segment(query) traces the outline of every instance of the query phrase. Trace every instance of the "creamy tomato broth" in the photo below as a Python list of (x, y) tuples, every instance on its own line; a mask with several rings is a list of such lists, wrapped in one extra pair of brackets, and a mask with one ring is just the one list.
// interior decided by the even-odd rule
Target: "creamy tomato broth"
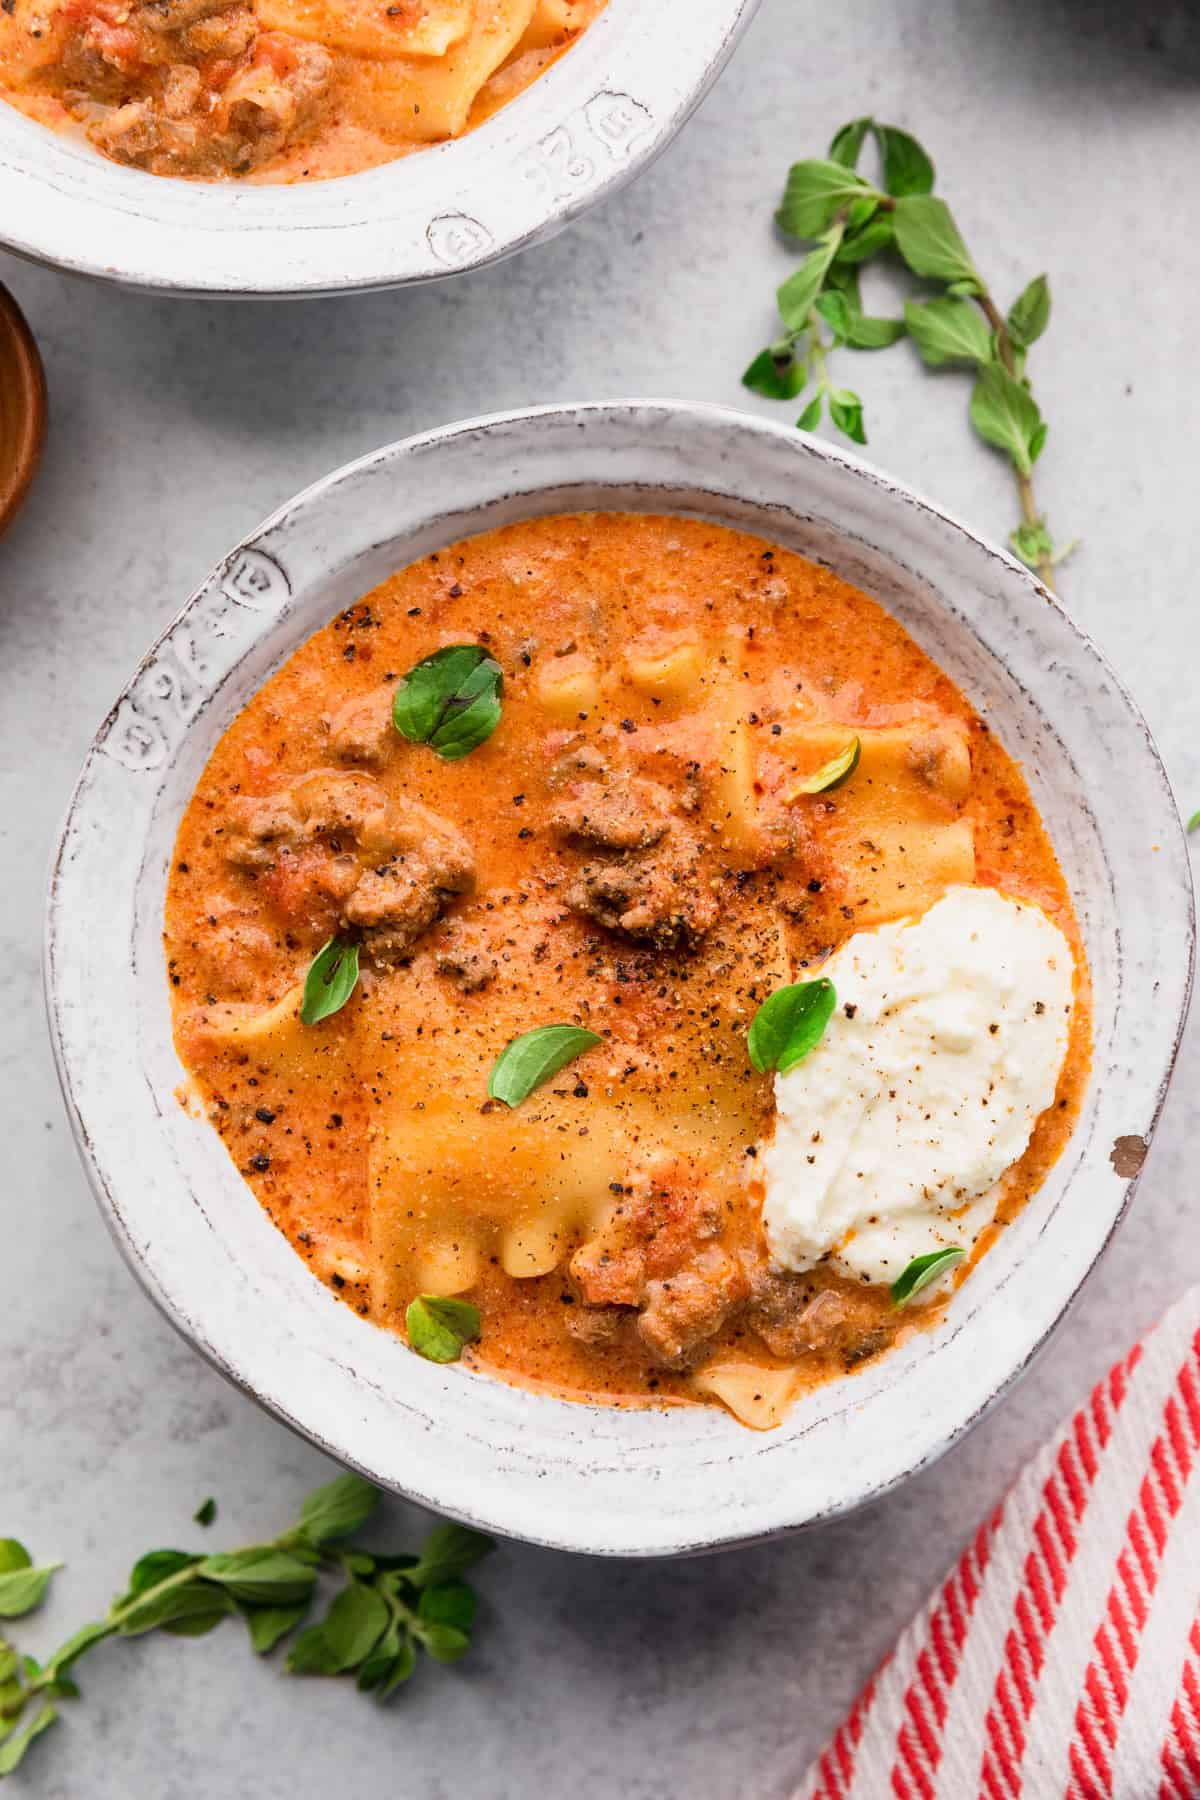
[(317, 179), (352, 173), (464, 134), (483, 122), (537, 78), (597, 18), (607, 0), (5, 0), (0, 12), (0, 97), (47, 125), (85, 136), (105, 156), (158, 174), (211, 180), (230, 177), (272, 182)]
[[(464, 541), (394, 575), (309, 640), (257, 694), (220, 741), (181, 823), (168, 887), (165, 941), (179, 1051), (192, 1088), (260, 1202), (317, 1276), (365, 1318), (399, 1331), (416, 1296), (457, 1296), (479, 1309), (480, 1333), (464, 1354), (497, 1374), (577, 1399), (722, 1401), (750, 1424), (771, 1425), (803, 1387), (862, 1365), (937, 1315), (949, 1292), (1041, 1181), (1071, 1132), (1087, 1075), (1087, 972), (1065, 883), (1018, 767), (949, 679), (878, 604), (828, 571), (759, 539), (690, 519), (596, 514), (534, 520)], [(457, 759), (396, 729), (393, 697), (416, 692), (407, 672), (452, 644), (495, 667), (499, 721)], [(764, 1001), (820, 978), (828, 962), (843, 989), (805, 1057), (782, 1073), (747, 1038)], [(549, 1024), (582, 1027), (598, 1040), (513, 1105), (489, 1096), (489, 1078), (509, 1040)], [(300, 1016), (307, 971), (330, 939), (359, 958), (350, 998), (317, 1024)], [(892, 1290), (915, 1257), (950, 1245), (964, 1254), (905, 1305)], [(843, 1133), (832, 1166), (821, 1126)]]

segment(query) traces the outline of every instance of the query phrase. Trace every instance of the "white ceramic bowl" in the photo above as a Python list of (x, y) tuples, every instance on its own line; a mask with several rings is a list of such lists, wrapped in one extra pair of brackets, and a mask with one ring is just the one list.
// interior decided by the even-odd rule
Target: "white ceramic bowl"
[[(46, 949), (49, 1005), (62, 1081), (82, 1153), (106, 1220), (140, 1281), (179, 1330), (234, 1382), (332, 1454), (431, 1507), (502, 1532), (578, 1551), (674, 1554), (757, 1538), (835, 1514), (880, 1493), (942, 1452), (1004, 1391), (1060, 1318), (1120, 1218), (1164, 1094), (1190, 989), (1193, 931), (1190, 873), (1179, 820), (1146, 725), (1097, 651), (1022, 566), (892, 480), (811, 438), (725, 410), (670, 403), (612, 403), (542, 409), (469, 422), (388, 447), (333, 474), (281, 509), (218, 566), (145, 659), (99, 731), (75, 791), (52, 876)], [(624, 1412), (569, 1404), (426, 1361), (334, 1299), (269, 1222), (211, 1127), (181, 1110), (160, 935), (166, 876), (178, 819), (219, 736), (268, 675), (323, 622), (395, 569), (459, 537), (528, 516), (584, 507), (689, 512), (750, 529), (823, 561), (883, 601), (965, 691), (1024, 766), (1075, 897), (1095, 978), (1095, 1072), (1077, 1133), (1046, 1184), (956, 1297), (943, 1324), (874, 1365), (803, 1399), (780, 1430), (756, 1435), (716, 1408)]]
[(257, 186), (180, 181), (117, 165), (80, 143), (35, 124), (0, 100), (0, 243), (27, 257), (137, 288), (223, 296), (313, 295), (407, 284), (479, 267), (553, 235), (582, 211), (619, 187), (666, 146), (719, 74), (759, 0), (611, 0), (605, 11), (563, 58), (516, 100), (470, 135), (359, 174), (310, 184)]

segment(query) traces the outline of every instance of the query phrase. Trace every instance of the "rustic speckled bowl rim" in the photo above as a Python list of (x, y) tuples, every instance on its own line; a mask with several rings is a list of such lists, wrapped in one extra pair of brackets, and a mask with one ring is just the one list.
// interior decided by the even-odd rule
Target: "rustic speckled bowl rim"
[(306, 185), (260, 186), (179, 181), (116, 165), (81, 143), (30, 120), (0, 99), (0, 244), (25, 257), (136, 289), (222, 297), (312, 296), (412, 284), (482, 267), (553, 236), (582, 212), (618, 189), (666, 147), (714, 82), (759, 5), (755, 0), (613, 0), (567, 55), (479, 130), (361, 174)]
[[(1195, 938), (1190, 869), (1180, 820), (1147, 725), (1100, 653), (1028, 571), (945, 512), (849, 454), (740, 413), (673, 402), (631, 401), (548, 407), (464, 422), (387, 447), (339, 470), (283, 506), (220, 563), (149, 653), (97, 734), (72, 798), (51, 876), (46, 935), (46, 995), (57, 1064), (79, 1149), (108, 1226), (137, 1277), (174, 1326), (231, 1381), (332, 1455), (427, 1506), (483, 1527), (558, 1548), (602, 1554), (677, 1555), (761, 1539), (849, 1511), (932, 1462), (995, 1402), (1047, 1340), (1124, 1214), (1162, 1105), (1190, 995)], [(1023, 760), (1076, 895), (1097, 983), (1096, 1071), (1080, 1128), (1050, 1179), (953, 1301), (945, 1322), (874, 1366), (805, 1398), (779, 1432), (752, 1434), (713, 1408), (630, 1412), (566, 1404), (463, 1368), (435, 1369), (334, 1300), (268, 1223), (211, 1129), (178, 1108), (160, 940), (162, 895), (177, 816), (219, 734), (269, 672), (326, 618), (392, 568), (467, 531), (566, 506), (604, 504), (713, 516), (807, 550), (876, 592), (949, 667)]]

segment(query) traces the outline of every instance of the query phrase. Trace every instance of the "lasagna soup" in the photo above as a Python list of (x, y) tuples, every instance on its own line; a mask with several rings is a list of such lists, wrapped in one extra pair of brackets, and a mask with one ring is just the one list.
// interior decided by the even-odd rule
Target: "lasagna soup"
[(720, 1402), (751, 1426), (772, 1426), (804, 1387), (861, 1366), (928, 1323), (1040, 1182), (1073, 1128), (1089, 1066), (1088, 975), (1067, 889), (1019, 769), (954, 685), (879, 605), (827, 570), (761, 540), (693, 519), (600, 513), (533, 520), (460, 542), (394, 575), (319, 631), (268, 681), (219, 742), (181, 823), (169, 881), (164, 938), (187, 1101), (203, 1108), (272, 1221), (343, 1302), (437, 1360), (463, 1359), (506, 1379), (591, 1402)]
[(466, 133), (529, 85), (595, 20), (606, 0), (2, 0), (0, 7), (0, 95), (38, 121), (82, 135), (108, 157), (158, 174), (211, 180), (232, 177), (278, 182), (348, 174)]

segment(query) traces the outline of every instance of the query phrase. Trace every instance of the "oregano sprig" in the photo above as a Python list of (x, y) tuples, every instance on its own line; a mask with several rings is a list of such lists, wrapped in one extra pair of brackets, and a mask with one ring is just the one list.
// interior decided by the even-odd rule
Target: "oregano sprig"
[[(965, 366), (975, 371), (969, 414), (977, 435), (1008, 458), (1016, 483), (1021, 520), (1008, 538), (1015, 553), (1053, 589), (1055, 568), (1070, 550), (1057, 551), (1033, 489), (1033, 471), (1049, 432), (1026, 373), (1026, 355), (1050, 322), (1050, 290), (1044, 274), (1032, 279), (1006, 313), (1002, 312), (943, 199), (934, 193), (935, 166), (925, 149), (905, 131), (863, 116), (837, 131), (825, 159), (797, 162), (790, 170), (776, 221), (786, 234), (809, 241), (813, 247), (776, 293), (783, 332), (744, 372), (744, 385), (770, 398), (791, 401), (809, 395), (797, 422), (801, 430), (813, 430), (827, 409), (833, 424), (855, 443), (867, 443), (862, 402), (856, 391), (835, 385), (829, 366), (831, 352), (842, 349), (882, 350), (907, 335), (928, 367)], [(860, 267), (881, 258), (897, 259), (936, 291), (905, 304), (902, 318), (874, 317), (863, 311), (859, 282)], [(857, 165), (869, 138), (879, 151), (882, 186), (862, 176)]]
[[(332, 1575), (341, 1582), (323, 1616), (293, 1637), (285, 1667), (292, 1674), (354, 1674), (359, 1689), (384, 1700), (412, 1675), (421, 1651), (439, 1663), (456, 1662), (468, 1651), (478, 1600), (462, 1575), (493, 1548), (493, 1539), (454, 1523), (437, 1524), (418, 1554), (369, 1551), (348, 1542), (372, 1514), (381, 1496), (376, 1487), (348, 1472), (309, 1494), (294, 1525), (275, 1539), (223, 1554), (154, 1549), (139, 1559), (104, 1619), (83, 1625), (42, 1664), (0, 1638), (0, 1777), (12, 1773), (36, 1739), (58, 1719), (58, 1701), (80, 1697), (73, 1673), (81, 1657), (108, 1638), (142, 1636), (153, 1630), (189, 1637), (202, 1635), (236, 1614), (244, 1618), (254, 1651), (265, 1656), (300, 1626), (312, 1609), (324, 1577)], [(42, 1603), (56, 1564), (36, 1569), (23, 1544), (0, 1538), (0, 1591), (6, 1618), (30, 1613)]]

